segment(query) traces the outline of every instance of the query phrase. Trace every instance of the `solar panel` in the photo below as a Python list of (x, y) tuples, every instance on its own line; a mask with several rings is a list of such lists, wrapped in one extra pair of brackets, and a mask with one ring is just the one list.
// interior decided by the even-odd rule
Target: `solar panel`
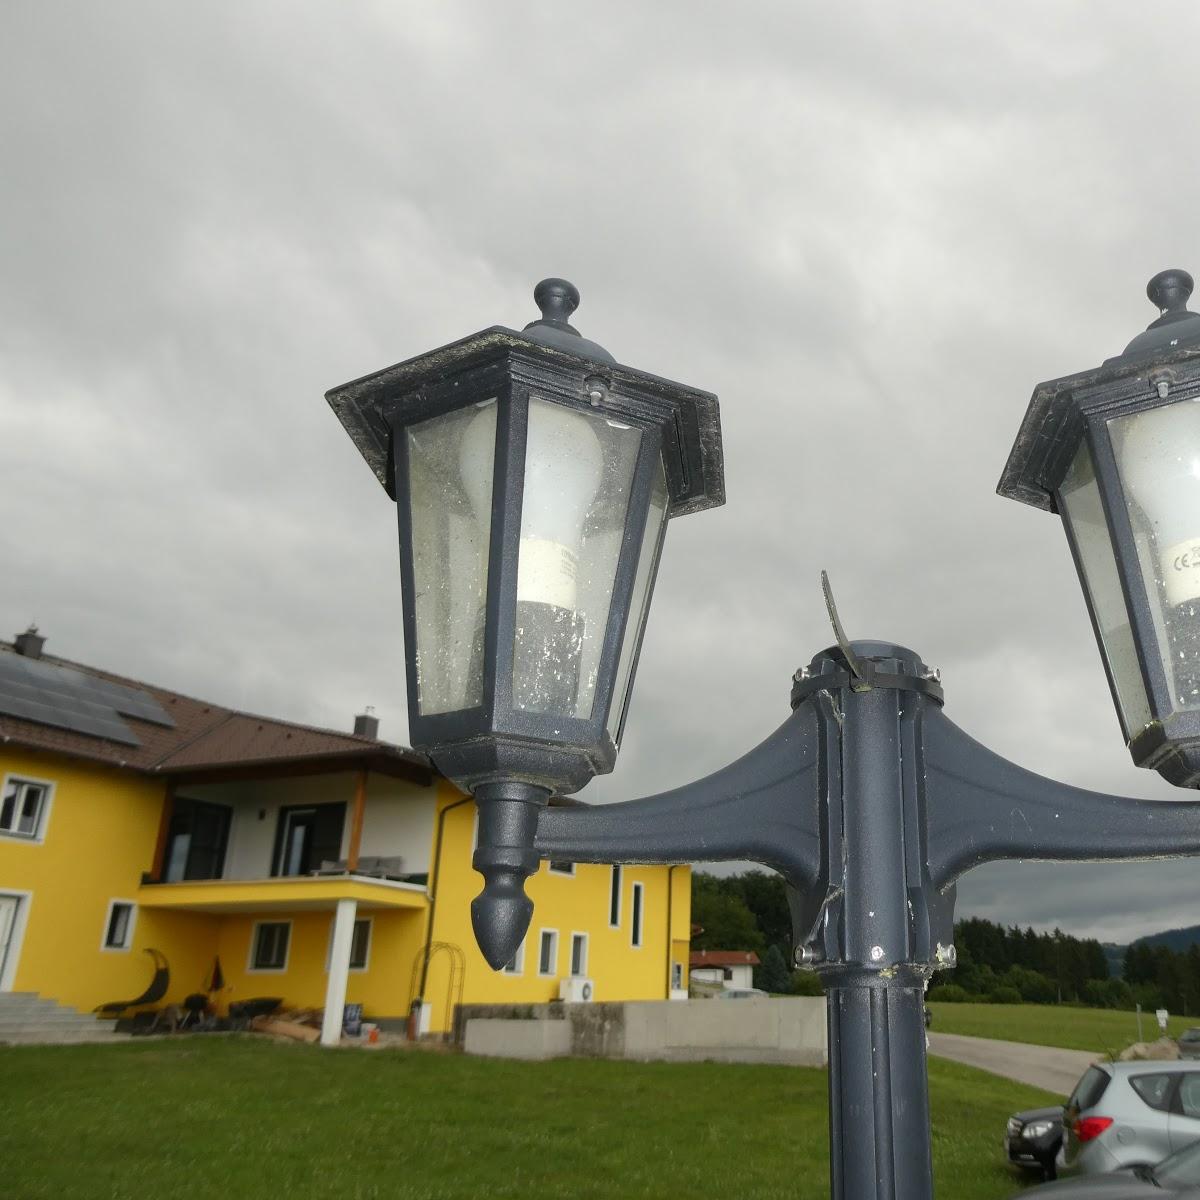
[(174, 727), (174, 722), (155, 698), (149, 693), (88, 675), (79, 670), (4, 652), (0, 654), (0, 713), (133, 746), (142, 743), (120, 716), (124, 716), (167, 727)]

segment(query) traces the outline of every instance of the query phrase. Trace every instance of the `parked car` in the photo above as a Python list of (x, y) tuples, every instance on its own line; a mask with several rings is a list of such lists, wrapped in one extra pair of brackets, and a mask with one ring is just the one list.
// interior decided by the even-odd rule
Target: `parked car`
[(1056, 1163), (1063, 1141), (1063, 1110), (1061, 1106), (1055, 1106), (1028, 1110), (1014, 1114), (1007, 1122), (1005, 1137), (1005, 1148), (1010, 1165), (1021, 1169), (1041, 1172), (1044, 1179), (1051, 1180), (1056, 1179)]
[(1083, 1074), (1064, 1108), (1063, 1165), (1086, 1174), (1097, 1174), (1133, 1166), (1153, 1166), (1200, 1139), (1200, 1061), (1146, 1061), (1117, 1063), (1096, 1063)]
[(1148, 1200), (1152, 1197), (1162, 1200), (1173, 1193), (1187, 1193), (1189, 1199), (1197, 1194), (1194, 1189), (1200, 1188), (1200, 1141), (1169, 1157), (1157, 1166), (1126, 1167), (1115, 1172), (1082, 1176), (1038, 1186), (1020, 1193), (1020, 1199), (1060, 1197), (1064, 1200)]
[(1200, 1027), (1193, 1027), (1188, 1029), (1179, 1037), (1178, 1042), (1181, 1059), (1200, 1059)]
[(764, 998), (769, 995), (766, 991), (751, 987), (730, 987), (716, 994), (718, 999), (730, 1000)]

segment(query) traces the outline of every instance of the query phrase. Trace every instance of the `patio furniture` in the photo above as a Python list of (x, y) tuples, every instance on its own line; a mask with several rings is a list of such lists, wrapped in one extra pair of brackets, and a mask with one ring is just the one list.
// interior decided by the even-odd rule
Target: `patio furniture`
[(163, 998), (168, 990), (170, 975), (167, 959), (159, 950), (147, 947), (144, 952), (151, 956), (155, 970), (150, 984), (142, 994), (134, 999), (108, 1002), (97, 1007), (94, 1011), (107, 1016), (117, 1016), (127, 1009), (155, 1004)]

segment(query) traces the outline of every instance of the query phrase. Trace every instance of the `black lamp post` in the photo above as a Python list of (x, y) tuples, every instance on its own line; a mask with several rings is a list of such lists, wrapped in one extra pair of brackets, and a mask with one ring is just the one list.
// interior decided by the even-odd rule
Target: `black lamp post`
[[(563, 328), (578, 293), (558, 280), (537, 289), (546, 316), (523, 335), (495, 329), (329, 393), (331, 403), (400, 508), (413, 739), (482, 802), (475, 864), (487, 882), (472, 911), (483, 955), (498, 969), (515, 953), (532, 914), (522, 883), (542, 858), (634, 863), (752, 860), (777, 869), (787, 882), (798, 962), (821, 973), (829, 1007), (831, 1190), (835, 1200), (926, 1200), (933, 1195), (922, 997), (932, 971), (954, 965), (953, 914), (957, 877), (987, 861), (1152, 858), (1200, 853), (1200, 802), (1148, 802), (1088, 792), (1036, 776), (988, 751), (945, 717), (940, 679), (910, 650), (884, 642), (846, 640), (831, 609), (839, 642), (793, 676), (790, 717), (756, 749), (707, 779), (657, 796), (606, 806), (548, 807), (552, 790), (573, 790), (613, 763), (665, 516), (722, 502), (720, 439), (714, 398), (621, 367)], [(1063, 513), (1133, 757), (1181, 785), (1200, 782), (1200, 319), (1183, 309), (1192, 282), (1184, 272), (1164, 272), (1149, 287), (1165, 314), (1117, 360), (1037, 388), (1001, 483), (1000, 492)], [(542, 486), (533, 461), (589, 463), (580, 535), (567, 548), (583, 569), (589, 530), (621, 526), (620, 547), (601, 556), (612, 588), (591, 608), (556, 574), (558, 535), (526, 533), (525, 511)], [(595, 428), (596, 420), (641, 432), (635, 465), (623, 467), (616, 440)], [(545, 441), (535, 432), (534, 399), (558, 406)], [(484, 523), (477, 494), (490, 498), (490, 526)], [(523, 559), (538, 582), (522, 587)], [(580, 430), (589, 419), (600, 451)]]

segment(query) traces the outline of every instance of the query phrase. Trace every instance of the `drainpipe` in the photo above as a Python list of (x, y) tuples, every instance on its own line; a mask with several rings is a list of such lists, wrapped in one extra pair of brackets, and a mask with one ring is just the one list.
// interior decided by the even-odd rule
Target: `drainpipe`
[(673, 944), (672, 935), (673, 923), (672, 919), (673, 897), (673, 872), (684, 864), (673, 864), (668, 867), (667, 878), (667, 925), (666, 948), (666, 999), (671, 999), (672, 969), (672, 948)]
[(434, 870), (429, 887), (430, 895), (430, 904), (426, 940), (424, 948), (422, 969), (418, 993), (414, 1000), (423, 1000), (426, 987), (430, 959), (438, 892), (440, 886), (441, 860), (445, 819), (449, 812), (458, 807), (471, 801), (473, 797), (468, 795), (442, 809), (438, 817), (438, 821), (433, 863)]

